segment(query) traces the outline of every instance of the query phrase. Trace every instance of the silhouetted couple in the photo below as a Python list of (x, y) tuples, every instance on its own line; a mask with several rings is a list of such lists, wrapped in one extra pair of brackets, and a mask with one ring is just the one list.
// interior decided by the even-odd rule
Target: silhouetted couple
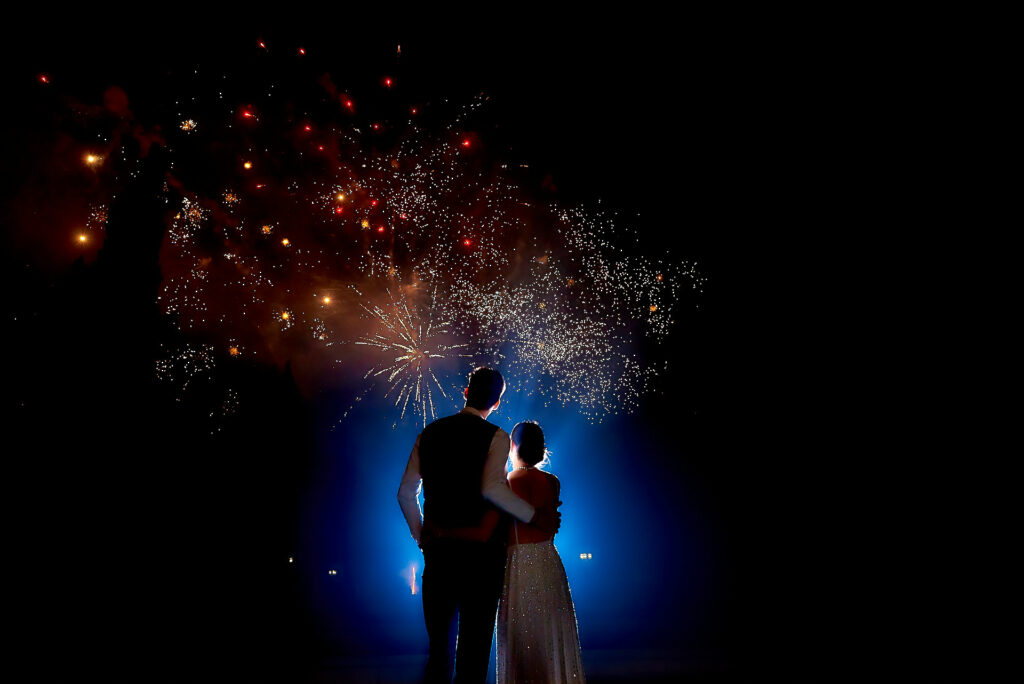
[[(499, 371), (481, 367), (472, 372), (465, 392), (466, 406), (461, 412), (429, 423), (417, 438), (399, 488), (398, 499), (412, 535), (423, 551), (422, 601), (430, 648), (425, 681), (450, 683), (454, 672), (456, 684), (481, 684), (485, 681), (496, 617), (498, 630), (497, 684), (584, 682), (575, 613), (563, 564), (552, 541), (560, 525), (559, 479), (537, 467), (547, 461), (543, 433), (537, 422), (519, 422), (509, 435), (485, 418), (498, 407), (506, 385)], [(422, 515), (416, 498), (421, 481), (424, 501)], [(511, 458), (514, 469), (508, 473), (507, 462)]]

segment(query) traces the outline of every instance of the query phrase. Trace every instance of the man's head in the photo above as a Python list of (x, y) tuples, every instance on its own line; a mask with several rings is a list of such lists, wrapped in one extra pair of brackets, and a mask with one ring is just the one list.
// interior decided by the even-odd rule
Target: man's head
[(506, 388), (505, 382), (501, 374), (496, 370), (482, 366), (477, 368), (470, 374), (468, 385), (465, 391), (466, 405), (482, 412), (489, 412), (497, 407)]

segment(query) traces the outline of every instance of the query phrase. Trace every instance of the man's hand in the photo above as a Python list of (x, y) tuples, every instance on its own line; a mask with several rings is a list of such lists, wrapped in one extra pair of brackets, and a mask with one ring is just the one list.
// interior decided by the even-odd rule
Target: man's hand
[(431, 521), (423, 521), (420, 537), (418, 545), (422, 551), (427, 546), (441, 537), (441, 530)]
[(530, 524), (547, 533), (553, 535), (557, 533), (560, 527), (561, 521), (561, 514), (557, 509), (563, 502), (557, 501), (554, 505), (537, 509), (534, 517), (530, 522)]

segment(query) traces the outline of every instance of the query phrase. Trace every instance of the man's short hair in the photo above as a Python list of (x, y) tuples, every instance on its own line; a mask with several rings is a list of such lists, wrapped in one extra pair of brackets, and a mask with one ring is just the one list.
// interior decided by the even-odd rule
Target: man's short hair
[(493, 406), (502, 396), (506, 388), (505, 382), (502, 375), (497, 370), (481, 366), (473, 370), (469, 377), (468, 390), (466, 402), (467, 406), (483, 411)]

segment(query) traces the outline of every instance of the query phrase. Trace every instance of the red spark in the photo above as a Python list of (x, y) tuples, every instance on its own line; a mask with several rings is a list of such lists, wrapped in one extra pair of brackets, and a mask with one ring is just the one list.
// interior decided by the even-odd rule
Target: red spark
[(385, 228), (383, 225), (379, 225), (381, 226), (378, 226), (377, 231), (379, 233), (383, 233), (385, 232)]
[(266, 49), (266, 45), (264, 41), (263, 40), (259, 40), (258, 42), (258, 46), (261, 48)]
[(415, 115), (418, 113), (418, 109), (416, 107), (412, 107), (411, 110), (411, 114)]
[(335, 208), (335, 212), (337, 215), (341, 215), (343, 212), (343, 207), (339, 206)]
[(352, 100), (348, 99), (344, 102), (345, 106), (351, 110), (354, 106)]
[(372, 207), (376, 207), (378, 203), (378, 200), (375, 199), (371, 201), (371, 205)]
[(304, 130), (308, 132), (311, 131), (311, 126), (307, 124), (307, 125), (304, 126)]
[(323, 145), (319, 145), (318, 148), (319, 151), (324, 151), (325, 147)]
[(461, 143), (463, 147), (467, 147), (467, 149), (470, 145), (470, 140), (469, 138), (465, 138)]
[(49, 79), (47, 75), (45, 74), (40, 74), (39, 77), (40, 82), (47, 84), (49, 83)]
[(373, 123), (372, 126), (373, 130), (378, 130), (380, 129), (380, 125), (377, 123)]
[(407, 214), (403, 213), (401, 213), (400, 216), (400, 218), (404, 220), (405, 219), (407, 218)]
[(392, 80), (389, 76), (384, 79), (384, 84), (387, 88), (392, 86)]
[(471, 246), (472, 243), (470, 239), (467, 238), (463, 240), (463, 245), (467, 247)]
[(299, 47), (298, 50), (298, 54), (301, 55), (305, 55), (305, 50), (303, 47)]

